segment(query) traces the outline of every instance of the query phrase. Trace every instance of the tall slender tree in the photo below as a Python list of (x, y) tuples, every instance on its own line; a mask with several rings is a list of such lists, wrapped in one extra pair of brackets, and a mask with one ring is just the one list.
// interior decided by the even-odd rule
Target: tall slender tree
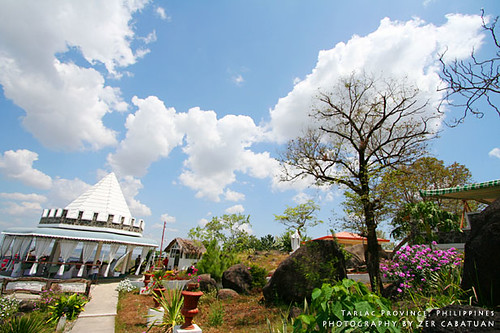
[(367, 234), (367, 266), (373, 291), (379, 293), (382, 287), (379, 266), (379, 258), (375, 212), (384, 205), (374, 196), (373, 189), (384, 169), (410, 163), (425, 154), (426, 142), (433, 136), (432, 121), (437, 115), (430, 113), (426, 101), (419, 100), (419, 90), (406, 82), (393, 79), (377, 79), (370, 75), (353, 73), (350, 77), (341, 78), (331, 91), (320, 93), (318, 106), (311, 110), (310, 115), (315, 121), (315, 125), (310, 127), (303, 136), (290, 141), (281, 158), (281, 164), (284, 169), (284, 180), (290, 181), (301, 177), (312, 176), (318, 185), (340, 184), (350, 189), (359, 199), (363, 208), (363, 217)]

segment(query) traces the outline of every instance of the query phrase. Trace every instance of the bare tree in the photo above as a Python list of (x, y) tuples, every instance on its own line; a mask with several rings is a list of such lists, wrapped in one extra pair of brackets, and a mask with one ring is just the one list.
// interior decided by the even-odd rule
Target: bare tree
[(440, 77), (445, 82), (445, 86), (437, 90), (444, 91), (445, 95), (439, 107), (440, 110), (444, 105), (448, 105), (465, 109), (461, 117), (455, 119), (450, 125), (455, 126), (462, 122), (469, 112), (470, 113), (480, 118), (485, 114), (476, 107), (476, 103), (480, 100), (486, 100), (489, 105), (500, 115), (500, 109), (493, 99), (500, 93), (500, 78), (499, 74), (500, 58), (500, 44), (496, 37), (495, 31), (495, 27), (498, 20), (498, 15), (489, 26), (484, 19), (484, 12), (482, 9), (482, 23), (483, 29), (487, 31), (491, 37), (496, 48), (495, 54), (489, 59), (483, 60), (479, 60), (473, 50), (469, 61), (459, 61), (456, 59), (448, 66), (444, 60), (446, 52), (440, 56), (440, 62), (442, 67), (442, 71)]
[(318, 185), (341, 184), (350, 189), (359, 199), (363, 208), (363, 216), (367, 235), (367, 264), (373, 292), (380, 292), (382, 287), (379, 268), (379, 260), (375, 212), (383, 206), (373, 193), (373, 187), (384, 169), (410, 163), (424, 154), (427, 140), (432, 136), (431, 124), (436, 115), (428, 113), (427, 102), (419, 102), (419, 90), (401, 81), (376, 79), (370, 76), (354, 74), (340, 80), (331, 92), (320, 93), (318, 106), (311, 111), (310, 115), (315, 121), (316, 127), (312, 127), (302, 136), (289, 142), (281, 157), (281, 163), (285, 172), (284, 180), (290, 181), (302, 177), (312, 176)]

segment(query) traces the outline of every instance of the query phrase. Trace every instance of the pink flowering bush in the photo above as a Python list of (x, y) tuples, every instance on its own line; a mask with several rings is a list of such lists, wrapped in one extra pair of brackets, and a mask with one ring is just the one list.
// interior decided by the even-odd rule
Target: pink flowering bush
[[(415, 245), (411, 246), (406, 246), (396, 252), (394, 260), (382, 260), (380, 267), (384, 277), (393, 282), (399, 283), (397, 291), (401, 293), (405, 290), (423, 291), (427, 290), (428, 282), (434, 272), (451, 270), (462, 264), (462, 255), (456, 249), (452, 248), (447, 250), (433, 249), (427, 245)], [(436, 241), (431, 244), (436, 245)]]

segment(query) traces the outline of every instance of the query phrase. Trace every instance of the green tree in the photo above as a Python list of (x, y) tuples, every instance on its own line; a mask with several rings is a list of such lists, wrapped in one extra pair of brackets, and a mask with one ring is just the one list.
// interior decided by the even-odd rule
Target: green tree
[[(387, 202), (388, 211), (393, 217), (407, 204), (413, 204), (422, 201), (419, 191), (422, 190), (445, 188), (465, 185), (472, 182), (472, 175), (467, 167), (456, 162), (446, 166), (443, 161), (433, 157), (426, 156), (419, 159), (410, 165), (406, 166), (400, 166), (395, 169), (389, 170), (383, 174), (381, 183), (379, 187), (380, 196)], [(445, 199), (436, 199), (435, 202), (440, 209), (446, 210), (460, 215), (462, 208), (462, 204), (459, 200)]]
[[(426, 156), (418, 159), (412, 164), (399, 166), (394, 169), (385, 170), (373, 188), (373, 195), (376, 200), (386, 204), (374, 213), (377, 224), (395, 217), (398, 212), (408, 204), (422, 201), (419, 190), (445, 188), (465, 185), (472, 182), (472, 175), (467, 167), (456, 162), (446, 166), (443, 161), (433, 157)], [(360, 198), (348, 188), (345, 192), (345, 199), (342, 204), (345, 216), (341, 221), (342, 229), (352, 230), (363, 234), (367, 233), (363, 221), (363, 207)], [(452, 199), (435, 199), (434, 201), (439, 208), (459, 215), (464, 207), (461, 201)], [(479, 205), (472, 201), (469, 205), (473, 211)]]
[(248, 231), (251, 228), (250, 217), (242, 214), (225, 214), (221, 217), (214, 216), (204, 227), (200, 226), (190, 229), (188, 236), (192, 239), (201, 241), (206, 244), (213, 240), (214, 240), (225, 249), (235, 249), (240, 250), (248, 246), (250, 242), (250, 235)]
[(437, 240), (437, 231), (446, 232), (459, 231), (458, 215), (440, 209), (436, 203), (425, 201), (421, 201), (416, 203), (408, 203), (399, 211), (391, 223), (393, 227), (391, 234), (394, 238), (401, 241), (394, 249), (393, 254), (407, 242), (411, 245), (418, 244), (427, 244), (431, 245), (431, 242)]
[(302, 136), (289, 142), (286, 150), (280, 160), (285, 172), (284, 180), (290, 181), (301, 177), (312, 176), (318, 185), (340, 184), (348, 188), (358, 197), (363, 208), (363, 217), (367, 235), (367, 266), (373, 291), (379, 293), (382, 288), (379, 265), (376, 212), (384, 206), (374, 195), (374, 189), (383, 170), (412, 162), (425, 154), (426, 143), (432, 135), (431, 122), (437, 116), (428, 109), (427, 102), (420, 102), (418, 89), (410, 86), (404, 81), (376, 79), (367, 75), (353, 75), (341, 78), (330, 92), (320, 93), (318, 106), (312, 110), (311, 115), (315, 121), (316, 127), (311, 128)]
[(260, 238), (260, 246), (259, 250), (268, 251), (273, 250), (277, 248), (274, 236), (270, 234), (267, 235)]
[(223, 272), (233, 265), (238, 263), (235, 251), (229, 250), (222, 250), (218, 244), (217, 240), (213, 239), (206, 244), (206, 251), (203, 256), (201, 260), (197, 263), (198, 273), (201, 274), (210, 274), (212, 278), (220, 282), (222, 277)]
[(315, 213), (319, 210), (319, 206), (312, 200), (308, 200), (306, 203), (297, 205), (298, 206), (292, 207), (288, 206), (284, 211), (283, 215), (275, 215), (275, 220), (285, 225), (291, 230), (297, 230), (300, 236), (302, 237), (302, 233), (305, 232), (306, 228), (315, 226), (318, 224), (323, 222), (316, 217)]

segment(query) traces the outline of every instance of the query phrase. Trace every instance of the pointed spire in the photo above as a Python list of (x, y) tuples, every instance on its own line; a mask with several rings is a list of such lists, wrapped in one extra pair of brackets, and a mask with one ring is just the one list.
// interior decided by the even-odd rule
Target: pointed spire
[(96, 212), (118, 216), (123, 216), (127, 218), (131, 217), (130, 211), (123, 194), (122, 190), (114, 173), (112, 172), (103, 178), (91, 188), (81, 195), (67, 206), (64, 208), (70, 212), (77, 212), (81, 211)]

